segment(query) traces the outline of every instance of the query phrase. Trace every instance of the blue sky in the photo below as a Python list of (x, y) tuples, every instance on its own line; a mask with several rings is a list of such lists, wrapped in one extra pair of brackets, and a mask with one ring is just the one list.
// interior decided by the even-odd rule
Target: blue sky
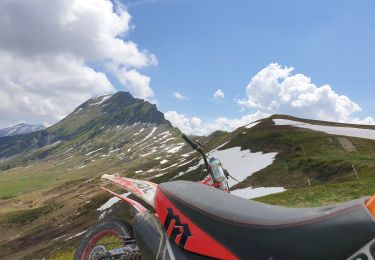
[[(375, 104), (373, 97), (375, 93), (373, 76), (375, 71), (375, 29), (375, 1), (239, 1), (191, 1), (155, 0), (132, 5), (138, 1), (128, 1), (128, 11), (133, 17), (134, 29), (128, 36), (142, 47), (156, 54), (159, 65), (142, 70), (151, 77), (151, 84), (156, 93), (159, 108), (164, 111), (174, 110), (193, 116), (199, 115), (203, 119), (207, 120), (220, 116), (239, 116), (241, 110), (232, 99), (245, 96), (245, 89), (252, 76), (272, 62), (276, 62), (283, 66), (293, 66), (296, 72), (308, 75), (317, 86), (328, 84), (339, 94), (348, 96), (362, 107), (363, 111), (355, 114), (359, 116), (374, 116)], [(219, 102), (212, 99), (213, 92), (220, 87), (225, 92), (225, 100)], [(178, 101), (173, 98), (173, 93), (176, 89), (191, 100)]]
[[(0, 128), (23, 122), (51, 125), (62, 119), (87, 99), (121, 90), (128, 91), (135, 96), (157, 103), (158, 107), (173, 124), (188, 133), (207, 134), (217, 129), (230, 130), (270, 114), (279, 113), (324, 120), (356, 123), (375, 124), (374, 80), (375, 64), (375, 2), (371, 0), (363, 1), (268, 1), (160, 0), (76, 0), (32, 1), (14, 0), (0, 2), (0, 52)], [(214, 98), (213, 94), (220, 89), (223, 94)]]

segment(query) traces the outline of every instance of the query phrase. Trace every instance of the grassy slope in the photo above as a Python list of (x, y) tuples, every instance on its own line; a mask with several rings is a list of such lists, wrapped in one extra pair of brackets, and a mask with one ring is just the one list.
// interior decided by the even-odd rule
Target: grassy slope
[(375, 177), (366, 177), (360, 176), (359, 180), (348, 181), (339, 183), (316, 185), (311, 187), (292, 189), (282, 193), (274, 194), (255, 199), (258, 201), (271, 204), (292, 207), (313, 207), (336, 204), (350, 200), (368, 196), (375, 194)]
[[(64, 183), (68, 181), (91, 177), (97, 177), (105, 173), (122, 173), (130, 176), (137, 170), (147, 170), (153, 167), (159, 166), (159, 162), (147, 159), (147, 157), (140, 157), (139, 154), (148, 152), (146, 148), (143, 153), (141, 146), (127, 153), (128, 148), (133, 143), (141, 141), (148, 133), (154, 125), (150, 125), (148, 130), (141, 135), (133, 136), (134, 133), (140, 130), (142, 126), (136, 126), (123, 129), (112, 128), (107, 132), (96, 133), (94, 140), (91, 136), (94, 134), (94, 130), (85, 132), (77, 136), (73, 140), (61, 142), (58, 146), (47, 150), (45, 148), (37, 149), (19, 158), (13, 158), (11, 162), (19, 166), (6, 170), (0, 172), (0, 198), (7, 198), (33, 191), (53, 187)], [(167, 125), (158, 125), (158, 132), (169, 131), (175, 136), (179, 135), (175, 130)], [(84, 155), (99, 148), (103, 148), (100, 152), (88, 156)], [(37, 155), (43, 152), (44, 156), (40, 158)], [(111, 153), (107, 151), (119, 149), (115, 152)], [(105, 158), (99, 155), (105, 153)], [(182, 140), (175, 139), (177, 142)]]
[[(268, 203), (289, 206), (305, 207), (332, 204), (364, 196), (372, 195), (375, 191), (375, 141), (367, 139), (334, 136), (325, 133), (287, 126), (275, 126), (271, 118), (282, 118), (310, 123), (328, 125), (328, 122), (305, 120), (287, 116), (278, 115), (261, 121), (258, 125), (250, 129), (241, 128), (229, 134), (219, 132), (205, 140), (208, 145), (207, 152), (225, 141), (231, 140), (222, 149), (239, 146), (243, 149), (249, 149), (253, 152), (259, 151), (266, 152), (277, 152), (278, 154), (273, 164), (266, 168), (254, 174), (235, 187), (240, 188), (251, 186), (282, 186), (288, 188), (287, 192), (268, 196), (257, 199)], [(197, 181), (201, 178), (202, 167), (176, 179)], [(179, 173), (180, 169), (176, 169), (167, 175), (153, 179), (157, 181), (166, 181), (171, 177)], [(344, 139), (352, 144), (355, 149), (349, 152), (341, 143), (339, 139)], [(334, 123), (330, 125), (340, 126), (363, 127), (358, 125), (351, 125)], [(358, 172), (359, 181), (353, 171), (352, 164)], [(311, 187), (307, 184), (310, 180)], [(182, 169), (187, 170), (188, 166)]]
[[(22, 245), (23, 251), (17, 252), (18, 256), (31, 255), (42, 255), (43, 250), (62, 247), (63, 251), (48, 252), (61, 259), (69, 257), (79, 238), (65, 241), (66, 237), (73, 235), (97, 221), (96, 209), (106, 198), (99, 192), (97, 179), (84, 185), (85, 181), (105, 173), (118, 173), (129, 176), (135, 176), (134, 171), (141, 169), (145, 170), (158, 166), (159, 162), (130, 153), (122, 157), (118, 154), (127, 150), (128, 143), (137, 141), (125, 137), (130, 134), (113, 129), (107, 133), (94, 129), (80, 133), (73, 141), (66, 141), (55, 147), (49, 148), (45, 157), (39, 155), (47, 152), (38, 150), (22, 158), (17, 167), (0, 172), (0, 204), (0, 230), (4, 235), (3, 242), (17, 235), (21, 237), (4, 244), (0, 241), (0, 247), (4, 255), (9, 254)], [(370, 195), (375, 192), (374, 172), (375, 168), (375, 141), (346, 137), (356, 148), (351, 153), (344, 149), (337, 136), (285, 126), (275, 128), (272, 122), (269, 118), (251, 129), (241, 128), (232, 133), (218, 132), (200, 141), (207, 143), (206, 151), (212, 150), (226, 141), (232, 140), (221, 149), (237, 146), (254, 151), (279, 152), (274, 164), (253, 175), (237, 186), (283, 186), (288, 188), (287, 192), (264, 197), (257, 200), (273, 204), (305, 207), (332, 204), (363, 196)], [(165, 171), (165, 175), (152, 179), (156, 182), (168, 181), (172, 177), (197, 162), (196, 158), (192, 163), (179, 167), (173, 167)], [(107, 157), (94, 156), (88, 159), (85, 153), (101, 147), (116, 149), (118, 145), (122, 150)], [(201, 176), (201, 168), (177, 179), (198, 180)], [(28, 240), (39, 235), (44, 237), (39, 240), (37, 247)], [(358, 169), (360, 179), (356, 179), (351, 167), (352, 163)], [(77, 211), (82, 205), (83, 199), (92, 201), (85, 206), (83, 212)], [(179, 158), (171, 156), (165, 167), (173, 164)], [(308, 189), (307, 178), (312, 182), (312, 187)], [(187, 162), (197, 156), (196, 154), (186, 158)], [(65, 152), (71, 148), (73, 152), (71, 156)], [(53, 240), (61, 235), (65, 236), (61, 239)], [(288, 119), (294, 119), (289, 117), (282, 117)], [(57, 229), (61, 224), (63, 228)]]
[[(310, 207), (333, 204), (365, 196), (375, 194), (375, 140), (335, 136), (324, 133), (286, 126), (274, 126), (270, 118), (264, 121), (257, 126), (245, 132), (241, 129), (227, 146), (234, 146), (239, 145), (244, 149), (248, 148), (254, 151), (275, 152), (279, 153), (272, 165), (256, 173), (236, 187), (255, 186), (283, 186), (289, 188), (287, 192), (265, 196), (256, 200), (268, 203), (294, 207)], [(273, 116), (275, 117), (301, 121), (318, 124), (328, 124), (325, 122), (297, 119), (286, 116)], [(340, 139), (346, 139), (354, 146), (354, 150), (349, 151), (340, 143)], [(358, 173), (358, 180), (351, 165), (354, 165)], [(344, 126), (341, 124), (334, 124), (338, 126)], [(307, 184), (310, 180), (311, 187)], [(356, 125), (350, 127), (361, 127)]]
[[(347, 137), (338, 137), (324, 133), (286, 126), (279, 126), (275, 127), (269, 118), (253, 128), (246, 131), (237, 131), (231, 141), (223, 148), (236, 146), (240, 146), (244, 149), (250, 149), (251, 151), (278, 152), (274, 163), (268, 167), (254, 174), (238, 187), (249, 185), (254, 186), (284, 186), (288, 188), (304, 187), (308, 185), (307, 178), (314, 185), (329, 183), (341, 182), (353, 180), (355, 176), (353, 172), (352, 165), (353, 164), (362, 177), (366, 178), (372, 175), (375, 170), (375, 141), (366, 139)], [(347, 151), (339, 141), (343, 138), (355, 147), (354, 151)]]
[[(47, 249), (48, 255), (58, 253), (50, 250), (60, 247), (64, 248), (75, 247), (80, 237), (65, 242), (66, 238), (78, 233), (94, 225), (98, 220), (98, 213), (96, 209), (109, 197), (106, 193), (104, 199), (96, 199), (101, 193), (97, 180), (86, 182), (94, 177), (98, 177), (105, 173), (111, 174), (116, 173), (126, 176), (140, 178), (145, 178), (161, 172), (157, 170), (152, 173), (146, 173), (148, 169), (167, 167), (180, 158), (180, 154), (192, 151), (187, 146), (177, 153), (169, 155), (164, 152), (155, 153), (150, 157), (141, 155), (149, 152), (147, 145), (155, 143), (152, 137), (141, 143), (156, 125), (143, 125), (139, 124), (121, 128), (116, 126), (95, 134), (95, 138), (90, 137), (93, 132), (87, 131), (82, 133), (72, 140), (61, 142), (48, 152), (45, 157), (39, 158), (35, 155), (46, 148), (36, 149), (24, 156), (18, 164), (19, 166), (6, 170), (0, 171), (0, 231), (2, 235), (0, 239), (0, 258), (6, 257), (41, 256)], [(159, 125), (153, 136), (170, 130), (171, 137), (177, 137), (181, 133), (167, 125)], [(155, 156), (167, 157), (170, 161), (161, 167), (159, 160), (154, 160)], [(168, 142), (169, 145), (183, 142), (178, 137)], [(143, 127), (148, 127), (142, 133), (135, 135)], [(88, 155), (91, 151), (102, 148), (99, 152)], [(142, 174), (134, 174), (138, 170), (144, 170)], [(129, 146), (134, 149), (128, 151)], [(19, 160), (17, 157), (11, 160)], [(134, 146), (135, 142), (140, 144)]]

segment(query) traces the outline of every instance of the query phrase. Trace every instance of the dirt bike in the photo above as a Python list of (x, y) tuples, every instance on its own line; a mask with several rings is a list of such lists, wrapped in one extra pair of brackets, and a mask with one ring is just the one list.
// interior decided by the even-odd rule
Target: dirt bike
[[(295, 259), (375, 259), (375, 197), (365, 197), (337, 205), (317, 208), (288, 208), (266, 204), (241, 198), (230, 194), (227, 180), (230, 176), (222, 167), (218, 158), (207, 158), (200, 144), (183, 135), (184, 139), (196, 150), (202, 154), (208, 175), (202, 182), (174, 181), (158, 184), (147, 181), (107, 175), (101, 177), (120, 185), (146, 203), (151, 210), (147, 210), (141, 203), (102, 187), (105, 190), (132, 206), (134, 213), (133, 226), (122, 220), (114, 218), (103, 221), (86, 233), (75, 254), (76, 260), (97, 259)], [(113, 236), (119, 241), (116, 246), (113, 242)]]

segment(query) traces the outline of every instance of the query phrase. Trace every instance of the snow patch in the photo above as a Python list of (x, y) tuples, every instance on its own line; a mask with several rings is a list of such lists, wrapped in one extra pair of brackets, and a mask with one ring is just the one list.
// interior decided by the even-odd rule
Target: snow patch
[(141, 128), (138, 132), (133, 134), (134, 136), (139, 134), (143, 132), (145, 129), (146, 128)]
[(79, 236), (87, 232), (87, 230), (85, 230), (72, 236), (67, 238), (68, 239), (66, 239), (63, 241), (67, 241), (71, 239)]
[(190, 163), (191, 162), (195, 160), (195, 158), (192, 159), (186, 162), (179, 165), (180, 167)]
[(70, 151), (74, 149), (72, 148), (67, 149), (64, 153), (64, 154), (69, 152)]
[(19, 234), (15, 236), (11, 238), (10, 237), (10, 241), (15, 239), (21, 236), (19, 235), (21, 234)]
[(99, 149), (92, 151), (84, 155), (86, 156), (90, 155), (99, 151), (103, 149), (104, 148), (99, 148)]
[(163, 144), (172, 140), (177, 139), (173, 137), (171, 138), (169, 138), (161, 142), (160, 144)]
[[(202, 157), (198, 163), (198, 164), (191, 166), (184, 172), (187, 173), (194, 170), (198, 169), (200, 166), (204, 164), (204, 161)], [(183, 175), (182, 173), (180, 176)]]
[[(176, 179), (176, 178), (181, 176), (191, 171), (196, 169), (201, 165), (203, 165), (203, 158), (202, 160), (197, 163), (199, 164), (190, 167), (185, 171), (183, 171), (179, 173), (173, 177), (172, 176), (171, 180)], [(197, 159), (195, 158), (191, 159), (193, 160), (189, 160), (189, 161), (179, 165), (179, 167), (183, 166), (190, 163), (195, 160)]]
[(164, 175), (166, 173), (161, 173), (156, 175), (155, 175), (151, 178), (154, 178), (159, 177)]
[(160, 160), (160, 164), (164, 164), (168, 162), (168, 160), (164, 159), (161, 161)]
[(167, 135), (165, 136), (171, 135), (170, 131), (167, 131), (163, 132), (157, 135), (158, 136)]
[(162, 171), (163, 171), (170, 168), (174, 167), (178, 165), (176, 162), (175, 164), (173, 164), (165, 168), (159, 170)]
[(133, 145), (136, 146), (143, 142), (152, 136), (153, 134), (157, 129), (157, 127), (153, 127), (153, 128), (149, 134), (142, 140), (139, 142)]
[(272, 119), (276, 126), (277, 125), (289, 125), (295, 127), (310, 129), (316, 131), (324, 132), (329, 134), (336, 135), (346, 136), (351, 137), (355, 137), (375, 140), (375, 130), (369, 129), (358, 128), (348, 127), (328, 126), (320, 125), (315, 125), (291, 120), (281, 119)]
[(81, 183), (83, 184), (93, 181), (95, 178), (96, 177), (92, 178), (91, 178)]
[(80, 108), (75, 112), (72, 114), (77, 114), (78, 113), (83, 109), (81, 108)]
[(58, 237), (53, 239), (54, 240), (58, 240), (66, 235), (63, 235)]
[(259, 120), (258, 122), (254, 122), (249, 124), (244, 127), (248, 129), (249, 129), (253, 127), (259, 123)]
[[(250, 150), (243, 150), (239, 147), (235, 147), (223, 150), (216, 150), (228, 143), (228, 141), (210, 152), (210, 157), (215, 157), (219, 158), (222, 163), (224, 168), (235, 178), (241, 182), (254, 173), (272, 164), (277, 153), (265, 153), (259, 152), (255, 153), (251, 153)], [(176, 175), (174, 178), (181, 176), (189, 172), (197, 169), (204, 164), (203, 157), (196, 165), (190, 166), (187, 170)], [(234, 180), (229, 177), (228, 182), (230, 187), (238, 183)], [(182, 165), (190, 163), (194, 159), (187, 162)]]
[(113, 95), (107, 95), (105, 96), (96, 98), (96, 99), (100, 99), (99, 101), (91, 104), (88, 106), (96, 106), (101, 104), (112, 96)]
[(48, 149), (52, 147), (56, 146), (62, 142), (61, 140), (58, 141), (53, 143), (42, 148), (46, 149), (47, 148)]
[(190, 155), (195, 153), (195, 151), (190, 152), (185, 154), (183, 154), (180, 156), (185, 158), (190, 156)]
[(286, 189), (282, 187), (260, 187), (256, 188), (248, 187), (247, 188), (239, 189), (232, 191), (231, 190), (231, 194), (247, 199), (251, 199), (264, 196), (271, 194), (278, 193), (286, 191)]
[[(144, 154), (140, 155), (140, 156), (144, 157), (152, 154), (156, 152), (156, 149), (152, 149), (149, 153)], [(144, 148), (145, 148), (145, 147), (144, 146)], [(142, 149), (143, 149), (143, 148), (142, 147)]]
[[(224, 168), (235, 178), (241, 182), (254, 173), (272, 164), (277, 153), (263, 153), (261, 152), (251, 153), (250, 150), (243, 150), (239, 147), (234, 147), (228, 149), (217, 151), (213, 151), (211, 155), (212, 156), (219, 158), (222, 163)], [(229, 178), (228, 182), (230, 187), (236, 184), (237, 182), (230, 178)]]
[(175, 153), (179, 151), (185, 144), (186, 143), (180, 143), (178, 144), (174, 147), (166, 151), (166, 152), (172, 154), (170, 153)]
[[(101, 211), (102, 211), (106, 210), (110, 208), (116, 203), (121, 200), (121, 199), (117, 197), (113, 197), (110, 199), (102, 205), (96, 210)], [(126, 197), (131, 194), (130, 193), (130, 192), (128, 192), (121, 195), (122, 197)]]

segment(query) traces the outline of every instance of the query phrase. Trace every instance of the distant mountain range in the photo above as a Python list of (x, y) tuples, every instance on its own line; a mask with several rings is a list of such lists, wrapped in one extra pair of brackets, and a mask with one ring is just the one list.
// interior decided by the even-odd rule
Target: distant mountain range
[[(78, 107), (64, 119), (49, 128), (31, 133), (0, 138), (0, 201), (2, 205), (0, 212), (0, 259), (20, 258), (33, 259), (44, 257), (52, 260), (56, 248), (66, 249), (72, 258), (72, 251), (80, 239), (80, 235), (107, 213), (97, 209), (111, 197), (101, 191), (99, 177), (103, 174), (117, 174), (133, 178), (147, 179), (157, 183), (176, 180), (186, 180), (197, 181), (203, 177), (203, 161), (199, 154), (193, 151), (182, 139), (180, 130), (173, 127), (154, 104), (132, 97), (127, 91), (90, 99)], [(375, 193), (375, 127), (310, 120), (283, 115), (274, 115), (239, 128), (232, 132), (217, 131), (206, 137), (191, 136), (200, 141), (209, 155), (219, 157), (225, 167), (240, 183), (230, 179), (232, 193), (247, 198), (285, 191), (257, 199), (265, 202), (290, 206), (312, 206), (333, 203)]]
[(45, 128), (45, 127), (41, 125), (33, 125), (22, 123), (21, 123), (14, 126), (2, 129), (0, 129), (0, 137), (8, 136), (12, 136), (25, 134), (34, 132), (42, 130), (46, 129)]

